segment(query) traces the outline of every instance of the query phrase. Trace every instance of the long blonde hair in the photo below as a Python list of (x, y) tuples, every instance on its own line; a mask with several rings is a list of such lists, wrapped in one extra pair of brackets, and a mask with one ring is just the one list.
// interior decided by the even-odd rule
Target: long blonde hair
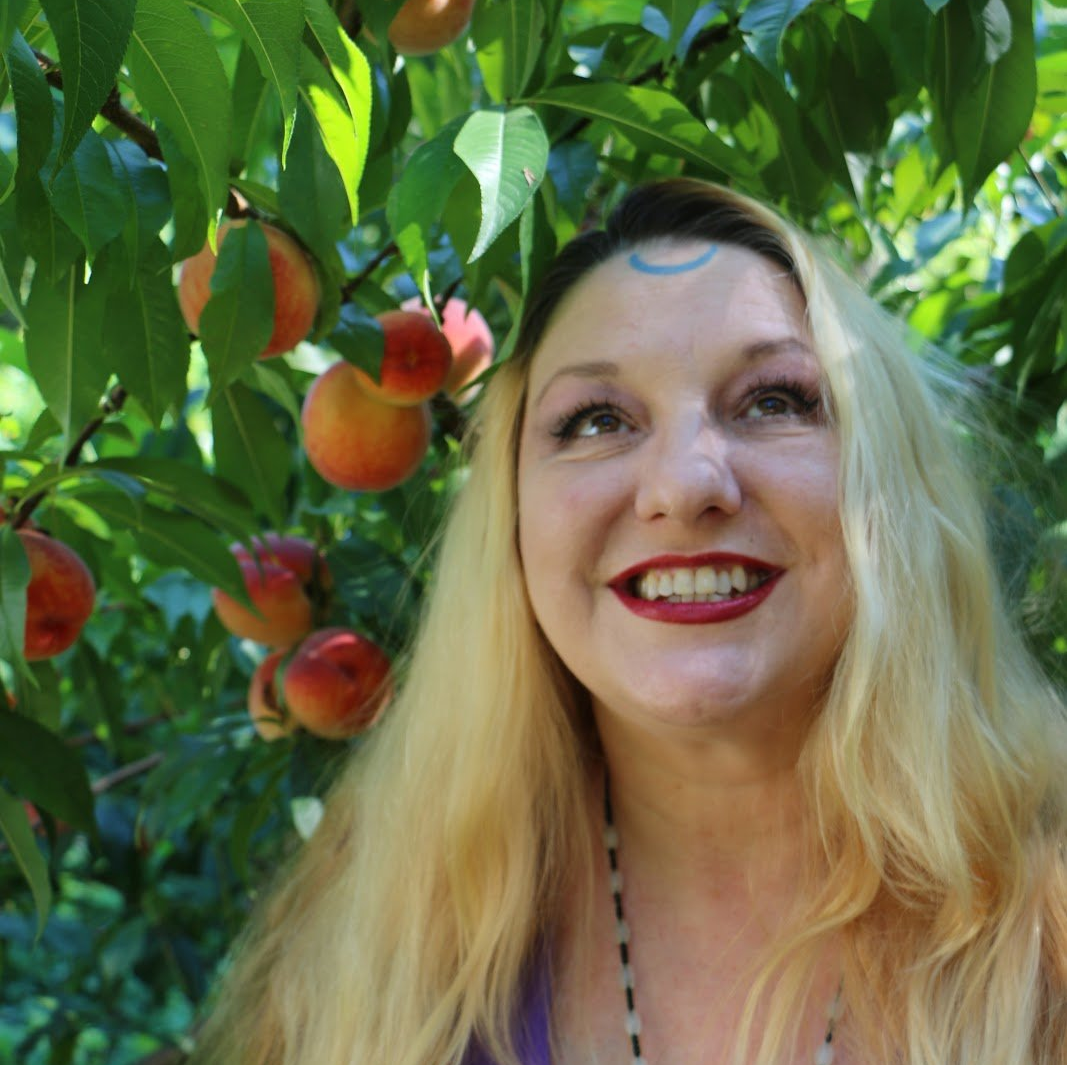
[(857, 608), (825, 706), (810, 732), (800, 764), (815, 829), (819, 871), (793, 929), (764, 966), (750, 996), (749, 1026), (757, 998), (773, 987), (770, 1021), (757, 1043), (756, 1061), (773, 1063), (785, 1045), (814, 960), (832, 938), (845, 944), (845, 978), (853, 1022), (871, 1052), (915, 1065), (1060, 1065), (1067, 1040), (1067, 746), (1064, 707), (1030, 662), (997, 592), (979, 496), (920, 364), (898, 327), (790, 226), (755, 202), (704, 182), (676, 180), (643, 187), (627, 197), (606, 228), (567, 248), (528, 307), (516, 356), (495, 374), (479, 407), (470, 475), (446, 527), (428, 607), (414, 646), (406, 683), (390, 712), (351, 761), (330, 797), (323, 823), (252, 920), (193, 1060), (200, 1065), (455, 1065), (475, 1037), (500, 1061), (510, 1060), (510, 1026), (531, 962), (551, 939), (565, 878), (590, 860), (584, 789), (591, 745), (584, 695), (542, 639), (528, 605), (516, 543), (515, 455), (529, 361), (552, 311), (588, 270), (619, 250), (658, 237), (691, 237), (745, 244), (789, 268), (803, 294), (841, 445), (840, 509)]

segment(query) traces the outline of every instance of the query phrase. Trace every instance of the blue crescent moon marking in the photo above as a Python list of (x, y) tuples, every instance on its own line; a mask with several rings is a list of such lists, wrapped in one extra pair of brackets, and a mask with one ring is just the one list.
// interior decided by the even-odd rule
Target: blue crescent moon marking
[(689, 261), (676, 264), (657, 264), (651, 263), (642, 258), (637, 252), (633, 252), (628, 260), (630, 266), (639, 271), (655, 275), (671, 275), (683, 273), (698, 268), (711, 260), (718, 250), (717, 245), (712, 245), (701, 255)]

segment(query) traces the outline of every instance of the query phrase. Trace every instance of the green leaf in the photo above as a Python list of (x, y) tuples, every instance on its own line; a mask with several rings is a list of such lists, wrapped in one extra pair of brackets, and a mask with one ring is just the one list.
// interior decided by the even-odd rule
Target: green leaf
[(274, 0), (199, 0), (201, 6), (219, 16), (237, 32), (255, 56), (264, 78), (275, 88), (284, 118), (282, 161), (285, 166), (296, 112), (298, 76), (304, 18), (301, 4)]
[(740, 155), (714, 134), (676, 98), (664, 90), (606, 82), (567, 85), (540, 92), (527, 99), (528, 103), (562, 108), (587, 118), (603, 120), (641, 150), (680, 158), (694, 165), (706, 176), (751, 177), (751, 168)]
[(500, 102), (509, 101), (524, 91), (540, 57), (545, 18), (540, 0), (507, 0), (476, 6), (470, 31), (477, 47), (477, 60), (486, 88), (493, 100)]
[(351, 142), (345, 152), (341, 152), (342, 143), (335, 145), (326, 137), (321, 138), (345, 182), (353, 223), (360, 219), (359, 189), (370, 145), (370, 114), (372, 107), (370, 84), (370, 65), (362, 51), (354, 45), (325, 0), (304, 0), (304, 12), (307, 18), (307, 26), (330, 64), (330, 76), (345, 98), (349, 117), (348, 136)]
[(934, 114), (932, 134), (943, 166), (956, 163), (964, 202), (969, 203), (994, 168), (1009, 155), (1025, 135), (1036, 101), (1036, 77), (1033, 25), (1029, 0), (983, 0), (976, 13), (967, 3), (949, 3), (936, 18), (928, 64), (928, 77)]
[(67, 439), (98, 414), (100, 400), (107, 382), (109, 371), (101, 346), (104, 305), (102, 286), (86, 286), (81, 282), (82, 270), (76, 265), (54, 284), (41, 274), (35, 276), (25, 310), (27, 323), (26, 342), (27, 361), (39, 389)]
[(214, 43), (186, 5), (165, 0), (139, 0), (127, 60), (139, 100), (157, 120), (164, 122), (184, 157), (193, 162), (204, 199), (211, 212), (222, 207), (227, 197), (228, 151), (231, 120), (228, 82)]
[(233, 484), (182, 461), (174, 459), (137, 456), (103, 458), (81, 469), (114, 472), (137, 480), (152, 492), (177, 506), (188, 510), (236, 539), (244, 539), (253, 532), (249, 501), (245, 494)]
[(90, 129), (84, 135), (67, 164), (55, 175), (52, 186), (52, 205), (57, 214), (79, 238), (90, 258), (123, 230), (127, 219), (130, 204), (120, 185), (116, 183), (110, 155), (102, 138)]
[(201, 343), (208, 363), (214, 395), (239, 377), (267, 346), (272, 332), (274, 316), (274, 291), (266, 238), (261, 227), (252, 219), (245, 225), (229, 229), (220, 244), (218, 261), (211, 279), (211, 295), (202, 312), (199, 323)]
[(432, 297), (429, 288), (429, 256), (432, 230), (437, 224), (453, 189), (466, 169), (454, 150), (455, 138), (465, 119), (459, 118), (450, 123), (433, 139), (419, 146), (406, 162), (399, 178), (390, 193), (386, 209), (387, 219), (395, 241), (415, 282), (429, 304)]
[(365, 161), (369, 131), (369, 103), (367, 110), (367, 129), (362, 133), (356, 129), (356, 118), (351, 113), (334, 80), (311, 51), (306, 48), (303, 53), (300, 93), (316, 126), (326, 150), (334, 162), (344, 184), (351, 220), (359, 219), (358, 189)]
[(555, 234), (548, 219), (542, 194), (534, 197), (523, 211), (520, 223), (520, 253), (523, 288), (523, 293), (529, 293), (535, 288), (556, 251), (556, 241)]
[(237, 58), (231, 93), (233, 120), (231, 152), (231, 182), (234, 174), (241, 173), (271, 145), (276, 141), (280, 116), (275, 94), (270, 84), (263, 76), (258, 63), (250, 48), (242, 44)]
[(63, 134), (53, 172), (53, 178), (72, 155), (114, 87), (134, 23), (134, 11), (137, 0), (40, 0), (56, 42), (63, 75), (64, 119)]
[(316, 130), (313, 119), (305, 102), (300, 100), (288, 164), (279, 176), (278, 203), (282, 215), (321, 262), (333, 256), (336, 243), (349, 227), (349, 203), (338, 171)]
[(356, 158), (356, 184), (348, 186), (353, 222), (358, 220), (359, 214), (356, 199), (356, 187), (362, 175), (369, 148), (372, 105), (371, 70), (367, 59), (346, 33), (325, 0), (304, 0), (305, 13), (310, 31), (329, 62), (329, 72), (343, 94), (351, 120), (351, 130)]
[(347, 361), (367, 372), (373, 380), (378, 380), (384, 348), (384, 337), (381, 325), (375, 318), (353, 303), (347, 303), (342, 307), (337, 325), (327, 338), (329, 345)]
[(790, 24), (811, 4), (813, 0), (752, 0), (741, 15), (739, 28), (748, 38), (749, 49), (769, 70), (777, 72), (779, 67), (779, 51), (783, 35)]
[(505, 112), (489, 111), (474, 112), (466, 121), (456, 137), (454, 149), (477, 179), (481, 190), (482, 204), (481, 225), (476, 242), (468, 261), (477, 260), (506, 227), (518, 217), (543, 180), (548, 162), (549, 142), (539, 118), (526, 106)]
[(128, 220), (124, 235), (130, 257), (135, 260), (156, 254), (159, 233), (171, 218), (172, 207), (166, 173), (163, 167), (151, 161), (139, 146), (128, 140), (105, 140), (111, 162), (114, 178), (128, 204)]
[(166, 174), (172, 203), (174, 236), (172, 244), (172, 255), (175, 260), (182, 260), (198, 253), (204, 245), (210, 217), (207, 202), (198, 182), (196, 164), (185, 155), (165, 124), (157, 121), (156, 129), (166, 164)]
[(21, 272), (18, 268), (20, 243), (13, 217), (8, 213), (6, 205), (0, 205), (0, 209), (4, 209), (4, 215), (0, 219), (0, 300), (24, 328), (26, 322), (17, 286), (21, 277)]
[(0, 709), (0, 776), (4, 776), (16, 792), (77, 829), (91, 833), (95, 832), (92, 794), (83, 764), (76, 752), (54, 733), (23, 714)]
[(284, 526), (284, 499), (291, 466), (289, 447), (260, 396), (242, 384), (235, 383), (223, 391), (212, 407), (216, 469), (219, 475), (232, 483), (241, 485), (260, 513), (266, 516), (276, 528)]
[(38, 916), (37, 937), (43, 931), (52, 903), (52, 891), (46, 862), (39, 849), (25, 810), (21, 803), (0, 786), (0, 829), (20, 870), (30, 887)]
[(35, 281), (39, 277), (44, 281), (57, 281), (83, 253), (83, 246), (76, 236), (55, 212), (40, 176), (33, 174), (17, 178), (15, 199), (18, 230), (28, 255), (36, 261)]
[(216, 533), (194, 516), (146, 503), (139, 505), (122, 495), (103, 491), (82, 497), (114, 527), (127, 529), (134, 535), (138, 548), (146, 558), (164, 568), (178, 568), (215, 587), (220, 587), (237, 598), (244, 599), (247, 594), (239, 568), (232, 554)]
[(25, 635), (26, 607), (26, 591), (31, 578), (29, 561), (20, 539), (15, 530), (6, 523), (0, 527), (0, 657), (25, 674), (28, 670), (23, 654)]
[(13, 38), (19, 27), (21, 19), (27, 0), (8, 0), (0, 5), (0, 49), (6, 52)]
[(116, 285), (107, 296), (103, 343), (107, 358), (127, 391), (139, 400), (157, 429), (168, 409), (179, 406), (185, 394), (189, 357), (188, 333), (178, 305), (171, 277), (170, 255), (164, 245), (156, 238), (133, 274), (132, 285)]
[(55, 114), (52, 96), (43, 72), (32, 50), (21, 33), (16, 32), (7, 53), (7, 64), (16, 111), (16, 138), (18, 149), (18, 166), (22, 173), (36, 173), (47, 160), (52, 148)]

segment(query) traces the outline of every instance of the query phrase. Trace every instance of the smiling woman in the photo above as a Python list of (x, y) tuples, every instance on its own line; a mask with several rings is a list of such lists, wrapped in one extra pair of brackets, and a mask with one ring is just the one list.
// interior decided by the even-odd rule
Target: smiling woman
[(494, 376), (481, 402), (470, 478), (445, 532), (436, 585), (395, 710), (352, 761), (314, 838), (258, 913), (193, 1061), (222, 1065), (388, 1062), (403, 1065), (565, 1065), (609, 1061), (710, 1065), (1059, 1065), (1067, 1038), (1067, 729), (1063, 705), (1030, 662), (997, 590), (978, 491), (928, 373), (893, 322), (772, 211), (720, 187), (679, 179), (633, 190), (606, 224), (568, 245), (528, 303), (515, 356)]

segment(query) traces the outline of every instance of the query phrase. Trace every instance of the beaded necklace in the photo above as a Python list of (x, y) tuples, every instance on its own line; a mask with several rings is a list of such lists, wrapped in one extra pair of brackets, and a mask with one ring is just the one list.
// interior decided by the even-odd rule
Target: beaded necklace
[[(609, 782), (605, 774), (604, 813), (604, 839), (610, 867), (610, 884), (614, 905), (621, 970), (621, 981), (625, 990), (626, 1008), (625, 1028), (630, 1042), (634, 1065), (649, 1065), (642, 1054), (640, 1040), (641, 1022), (635, 1006), (634, 975), (629, 956), (630, 930), (625, 920), (622, 899), (622, 876), (619, 869), (617, 852), (619, 843), (618, 833), (614, 824)], [(825, 1035), (813, 1058), (813, 1065), (832, 1065), (835, 1054), (833, 1043), (836, 1022), (840, 1014), (842, 989), (840, 984), (828, 1010), (828, 1022)]]

